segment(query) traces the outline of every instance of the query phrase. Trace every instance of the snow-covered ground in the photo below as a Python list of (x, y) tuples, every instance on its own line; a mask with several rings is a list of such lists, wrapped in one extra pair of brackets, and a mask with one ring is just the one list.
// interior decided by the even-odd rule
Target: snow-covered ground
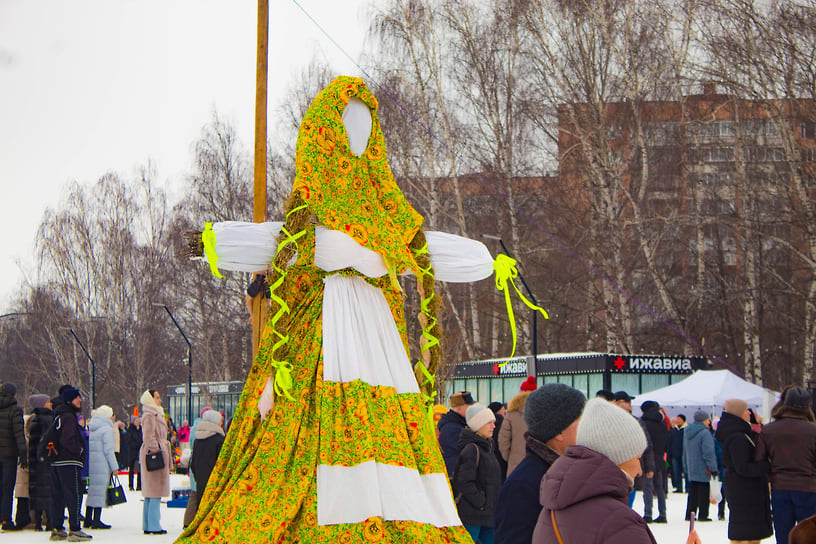
[[(168, 531), (168, 535), (144, 535), (142, 531), (142, 507), (141, 492), (127, 492), (128, 500), (126, 504), (104, 509), (101, 520), (113, 526), (111, 530), (85, 530), (94, 536), (93, 542), (98, 543), (132, 544), (136, 543), (153, 544), (171, 543), (181, 533), (184, 508), (168, 508), (164, 502), (161, 508), (162, 526)], [(668, 499), (668, 525), (654, 524), (650, 526), (659, 544), (685, 544), (688, 532), (688, 523), (684, 521), (686, 495), (671, 493)], [(716, 507), (712, 506), (710, 513), (715, 521), (697, 524), (696, 528), (704, 544), (727, 544), (727, 521), (716, 521)], [(0, 537), (0, 542), (18, 544), (43, 543), (48, 541), (48, 533), (28, 531), (5, 533)], [(179, 488), (187, 485), (187, 478), (179, 475), (171, 475), (171, 488)], [(643, 508), (642, 496), (639, 492), (635, 502), (635, 510), (642, 514)], [(774, 537), (761, 541), (765, 544), (775, 543)], [(126, 487), (127, 483), (126, 474), (121, 480)], [(657, 513), (655, 500), (654, 512)]]

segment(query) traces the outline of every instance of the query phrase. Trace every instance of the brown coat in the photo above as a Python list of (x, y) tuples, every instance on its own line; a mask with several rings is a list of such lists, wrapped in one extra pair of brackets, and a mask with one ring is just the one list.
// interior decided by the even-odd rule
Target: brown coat
[[(30, 498), (29, 489), (30, 477), (29, 470), (18, 466), (16, 476), (16, 481), (14, 491), (15, 498)], [(30, 431), (30, 424), (31, 414), (24, 416), (24, 431), (26, 443), (27, 445), (29, 441)]]
[(507, 412), (499, 432), (498, 440), (500, 453), (507, 462), (507, 475), (509, 476), (514, 469), (526, 456), (526, 442), (524, 436), (527, 426), (523, 416), (527, 398), (532, 391), (526, 391), (518, 394), (512, 398), (508, 404)]
[(793, 408), (783, 407), (776, 420), (763, 428), (755, 453), (755, 460), (767, 459), (770, 463), (770, 481), (772, 490), (801, 491), (812, 493), (816, 492), (816, 424), (809, 421), (807, 415)]
[[(170, 450), (170, 445), (167, 439), (167, 427), (163, 413), (160, 409), (154, 406), (143, 404), (143, 414), (141, 422), (143, 438), (143, 442), (139, 454), (142, 484), (142, 495), (146, 498), (155, 498), (166, 497), (170, 496), (169, 481), (169, 470), (171, 465)], [(148, 453), (154, 453), (161, 451), (164, 458), (164, 468), (154, 471), (147, 471), (145, 459)]]

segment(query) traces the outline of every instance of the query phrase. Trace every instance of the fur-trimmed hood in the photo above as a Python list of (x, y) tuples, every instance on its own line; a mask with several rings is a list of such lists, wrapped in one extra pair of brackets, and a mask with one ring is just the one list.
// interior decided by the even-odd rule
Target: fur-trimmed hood
[(533, 392), (531, 391), (525, 391), (519, 393), (512, 398), (508, 403), (507, 411), (511, 412), (517, 411), (522, 412), (526, 404), (527, 397)]

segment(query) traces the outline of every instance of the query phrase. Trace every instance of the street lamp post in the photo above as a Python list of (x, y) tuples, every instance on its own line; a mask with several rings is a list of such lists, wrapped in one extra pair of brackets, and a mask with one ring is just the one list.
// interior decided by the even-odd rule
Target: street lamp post
[[(533, 330), (532, 339), (532, 352), (534, 360), (537, 355), (537, 317), (538, 311), (533, 309), (532, 316), (532, 326)], [(538, 306), (537, 300), (531, 291), (522, 274), (519, 270), (518, 272), (518, 276), (522, 283), (528, 296), (534, 305)], [(482, 234), (482, 238), (498, 241), (503, 251), (508, 257), (512, 258), (502, 239), (497, 236), (486, 234)]]
[(188, 368), (187, 400), (187, 407), (188, 421), (193, 423), (192, 406), (192, 347), (191, 343), (167, 306), (167, 305), (160, 303), (152, 303), (152, 306), (163, 307), (166, 311), (184, 339), (188, 346), (187, 356)]
[(92, 409), (95, 409), (96, 405), (95, 370), (95, 362), (89, 353), (72, 328), (60, 327), (65, 330), (68, 330), (73, 337), (79, 345), (91, 363), (92, 367), (91, 385), (92, 387)]

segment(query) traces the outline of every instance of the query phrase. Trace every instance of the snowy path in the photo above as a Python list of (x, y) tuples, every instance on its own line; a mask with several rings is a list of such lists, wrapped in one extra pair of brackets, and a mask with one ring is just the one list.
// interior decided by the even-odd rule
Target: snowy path
[[(168, 508), (164, 502), (161, 507), (162, 526), (168, 531), (168, 535), (144, 535), (142, 531), (142, 501), (140, 492), (128, 492), (128, 503), (103, 510), (102, 520), (113, 527), (109, 530), (85, 530), (94, 536), (93, 543), (137, 544), (170, 544), (181, 533), (184, 508)], [(665, 525), (655, 524), (650, 525), (658, 544), (685, 544), (689, 524), (683, 520), (685, 512), (686, 495), (671, 493), (668, 500), (668, 515), (669, 523)], [(697, 524), (698, 533), (704, 544), (727, 544), (727, 521), (716, 521), (716, 507), (712, 507), (711, 512), (715, 521)], [(14, 533), (3, 533), (0, 537), (0, 543), (28, 544), (48, 542), (48, 534), (28, 530)], [(179, 488), (186, 484), (187, 480), (185, 476), (173, 475), (171, 479), (171, 488)], [(639, 492), (635, 502), (635, 510), (641, 514), (643, 506), (642, 496)], [(774, 544), (774, 537), (762, 541), (763, 544)], [(121, 480), (126, 487), (127, 481), (126, 474)], [(656, 501), (653, 509), (656, 515)]]

